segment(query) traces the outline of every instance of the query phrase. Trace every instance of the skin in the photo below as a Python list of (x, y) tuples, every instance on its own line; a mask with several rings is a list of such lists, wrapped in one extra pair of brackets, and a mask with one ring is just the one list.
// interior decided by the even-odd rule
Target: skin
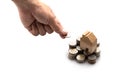
[(12, 0), (16, 5), (18, 9), (20, 17), (21, 20), (25, 28), (31, 33), (35, 36), (39, 35), (39, 33), (42, 37), (43, 36), (47, 33), (51, 34), (51, 33), (55, 31), (57, 33), (62, 37), (60, 38), (65, 38), (67, 34), (67, 32), (63, 31), (63, 27), (62, 26), (52, 11), (47, 5), (43, 3), (39, 0)]

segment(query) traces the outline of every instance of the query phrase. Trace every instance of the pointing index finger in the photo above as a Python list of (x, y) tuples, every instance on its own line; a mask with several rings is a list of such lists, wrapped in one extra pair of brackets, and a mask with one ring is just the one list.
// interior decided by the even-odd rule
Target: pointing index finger
[(62, 26), (56, 17), (54, 16), (55, 17), (51, 17), (49, 23), (49, 24), (53, 30), (57, 33), (63, 38), (65, 38), (65, 37), (67, 34), (67, 32), (63, 31), (63, 27)]

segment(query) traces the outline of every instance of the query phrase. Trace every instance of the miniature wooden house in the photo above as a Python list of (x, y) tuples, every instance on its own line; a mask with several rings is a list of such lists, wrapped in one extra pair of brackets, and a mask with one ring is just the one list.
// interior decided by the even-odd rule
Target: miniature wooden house
[(84, 50), (87, 50), (88, 54), (92, 54), (94, 51), (95, 53), (95, 51), (97, 47), (97, 39), (93, 33), (88, 31), (86, 32), (82, 35), (82, 36), (80, 40), (80, 48)]

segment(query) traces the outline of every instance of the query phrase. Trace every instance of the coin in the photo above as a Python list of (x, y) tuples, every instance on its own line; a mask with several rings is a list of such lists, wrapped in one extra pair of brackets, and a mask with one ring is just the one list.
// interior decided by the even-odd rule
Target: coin
[(76, 49), (77, 49), (79, 54), (83, 54), (83, 50), (81, 50), (80, 46), (77, 46)]
[(76, 48), (77, 44), (75, 41), (71, 41), (69, 44), (69, 48), (71, 49), (72, 48)]
[(85, 55), (82, 54), (78, 54), (76, 57), (77, 62), (82, 63), (85, 61)]
[(87, 58), (88, 54), (86, 51), (83, 51), (83, 53)]
[(92, 64), (96, 63), (96, 58), (98, 58), (94, 55), (90, 55), (89, 57), (88, 55), (88, 63)]
[(95, 54), (98, 58), (100, 56), (100, 52), (101, 52), (98, 46), (95, 52)]
[(77, 54), (78, 54), (78, 50), (76, 49), (69, 49), (68, 52), (69, 52), (68, 57), (69, 59), (74, 60), (75, 59)]
[(88, 63), (91, 64), (95, 64), (96, 62), (96, 60), (88, 60)]
[(76, 40), (78, 46), (80, 46), (80, 38), (79, 36)]
[(97, 47), (101, 46), (100, 45), (100, 43), (97, 43)]

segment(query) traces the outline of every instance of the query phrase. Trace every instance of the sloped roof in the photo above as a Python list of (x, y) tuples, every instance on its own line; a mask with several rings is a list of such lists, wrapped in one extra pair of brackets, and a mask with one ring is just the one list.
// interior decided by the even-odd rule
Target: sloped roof
[(82, 40), (88, 44), (93, 45), (96, 43), (97, 39), (93, 33), (89, 31), (85, 32), (82, 36), (81, 40)]

